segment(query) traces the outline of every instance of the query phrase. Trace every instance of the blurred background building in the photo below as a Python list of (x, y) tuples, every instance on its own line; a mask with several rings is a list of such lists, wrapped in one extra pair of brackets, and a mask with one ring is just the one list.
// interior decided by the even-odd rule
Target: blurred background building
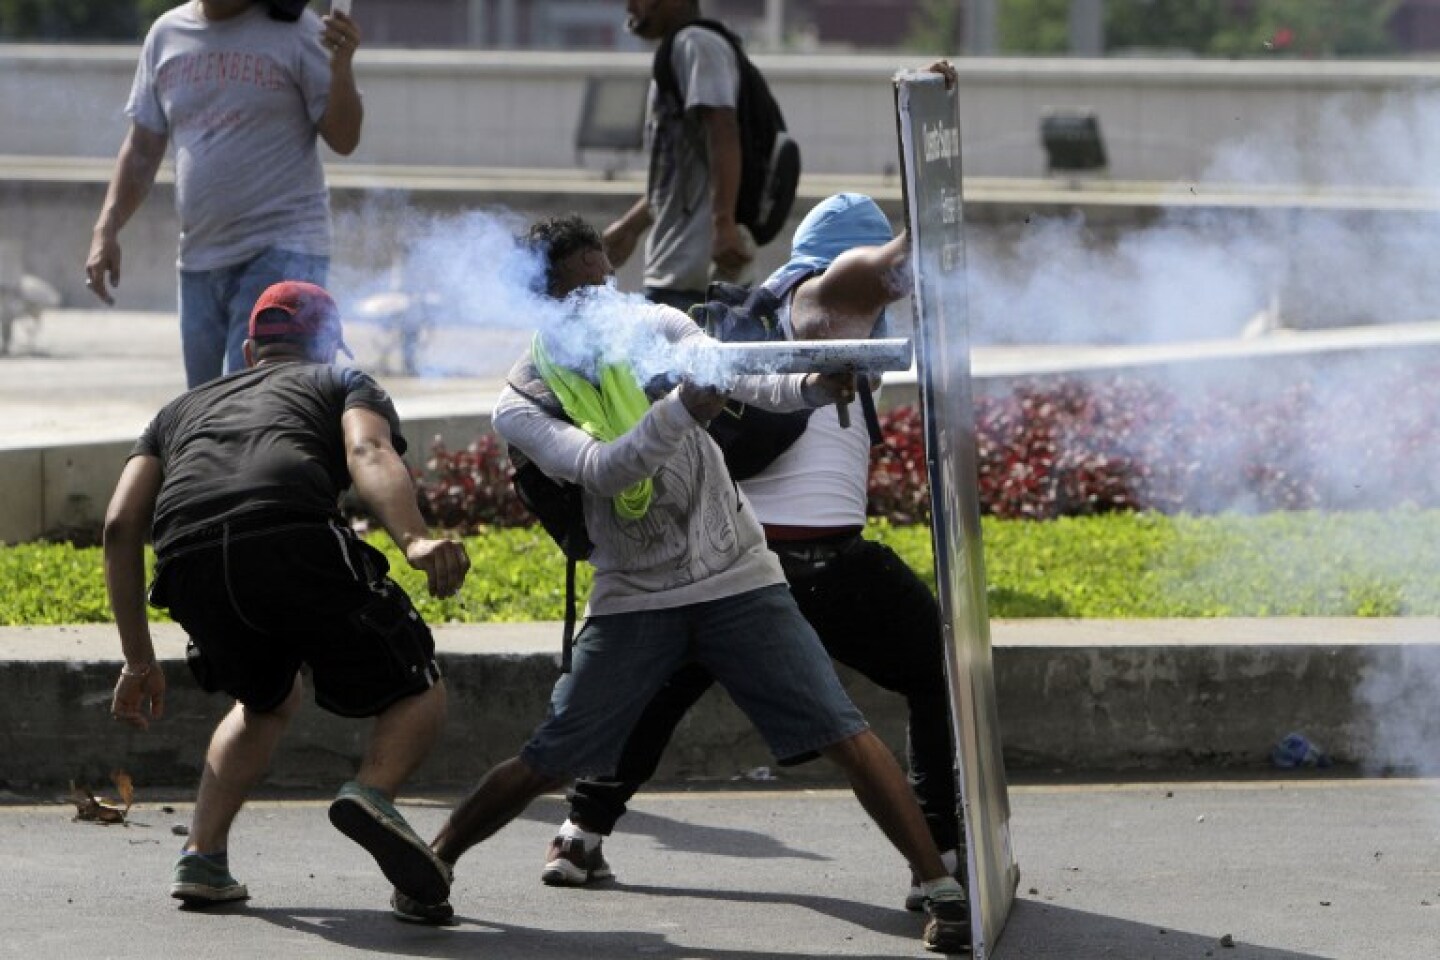
[[(904, 50), (942, 54), (1023, 55), (1156, 55), (1243, 57), (1339, 57), (1410, 56), (1440, 50), (1440, 0), (705, 0), (704, 13), (727, 21), (761, 52), (876, 52)], [(624, 0), (360, 0), (356, 12), (364, 21), (368, 45), (404, 47), (625, 51), (643, 47), (624, 30)], [(121, 40), (137, 38), (174, 0), (0, 0), (0, 40)]]

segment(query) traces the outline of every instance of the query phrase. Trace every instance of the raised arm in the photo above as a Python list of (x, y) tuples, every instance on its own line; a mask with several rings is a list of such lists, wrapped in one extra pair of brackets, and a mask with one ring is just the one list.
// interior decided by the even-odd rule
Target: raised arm
[(801, 285), (793, 299), (791, 319), (796, 339), (864, 339), (870, 336), (882, 310), (910, 292), (909, 256), (910, 248), (908, 232), (902, 231), (896, 238), (881, 246), (858, 247), (841, 254), (822, 275)]
[(325, 110), (317, 126), (319, 133), (329, 147), (340, 155), (350, 155), (359, 145), (363, 120), (363, 104), (358, 91), (353, 71), (353, 57), (361, 41), (360, 30), (355, 21), (345, 13), (333, 11), (322, 19), (323, 26), (322, 44), (331, 51), (331, 81)]

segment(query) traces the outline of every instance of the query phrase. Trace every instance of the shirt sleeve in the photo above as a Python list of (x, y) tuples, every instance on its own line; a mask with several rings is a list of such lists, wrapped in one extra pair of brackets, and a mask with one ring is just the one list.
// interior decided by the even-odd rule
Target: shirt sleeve
[(161, 441), (162, 426), (161, 422), (165, 415), (166, 410), (162, 410), (157, 416), (150, 421), (129, 453), (129, 458), (140, 456), (150, 456), (163, 460)]
[(733, 108), (737, 106), (739, 91), (739, 70), (735, 52), (728, 40), (714, 31), (703, 27), (688, 27), (676, 33), (671, 56), (672, 66), (683, 95), (684, 106), (686, 110), (702, 106)]
[(546, 412), (541, 407), (507, 386), (502, 392), (492, 418), (493, 428), (506, 442), (518, 448), (550, 478), (575, 483), (600, 496), (615, 496), (638, 481), (654, 476), (677, 451), (687, 431), (699, 426), (673, 392), (655, 403), (631, 430), (610, 443), (602, 443), (573, 425)]
[(135, 123), (149, 131), (168, 136), (169, 123), (158, 95), (156, 80), (158, 31), (152, 29), (144, 41), (124, 113)]
[(326, 110), (331, 82), (330, 58), (319, 39), (323, 27), (319, 17), (307, 9), (304, 14), (293, 26), (296, 33), (294, 64), (295, 77), (311, 123), (318, 124)]
[(343, 375), (345, 394), (344, 411), (356, 407), (367, 409), (384, 417), (390, 426), (392, 447), (402, 456), (408, 449), (408, 444), (402, 433), (398, 414), (388, 393), (370, 376), (362, 371), (352, 368), (346, 368)]

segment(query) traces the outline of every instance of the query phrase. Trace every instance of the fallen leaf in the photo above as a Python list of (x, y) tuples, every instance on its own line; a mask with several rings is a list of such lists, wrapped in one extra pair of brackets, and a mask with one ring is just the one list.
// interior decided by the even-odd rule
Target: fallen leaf
[(130, 775), (125, 770), (117, 770), (111, 773), (111, 778), (117, 789), (126, 813), (132, 805), (134, 796), (133, 781)]
[(71, 780), (71, 802), (75, 804), (77, 812), (73, 820), (95, 822), (108, 824), (115, 823), (124, 823), (129, 805), (122, 806), (112, 801), (106, 801), (95, 797), (88, 787), (77, 785)]

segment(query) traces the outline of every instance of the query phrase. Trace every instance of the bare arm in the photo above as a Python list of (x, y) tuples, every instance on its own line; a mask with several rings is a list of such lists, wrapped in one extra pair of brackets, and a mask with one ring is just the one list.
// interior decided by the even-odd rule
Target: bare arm
[(133, 122), (121, 147), (102, 208), (92, 233), (92, 240), (85, 268), (87, 286), (105, 303), (114, 304), (114, 299), (106, 285), (118, 286), (121, 275), (121, 252), (117, 235), (141, 205), (152, 187), (168, 145), (168, 137)]
[(602, 239), (605, 252), (612, 265), (617, 268), (623, 265), (633, 253), (640, 237), (653, 221), (648, 204), (648, 197), (642, 196), (618, 219), (605, 229)]
[(357, 493), (402, 551), (412, 567), (426, 573), (429, 592), (438, 597), (453, 595), (460, 587), (469, 568), (469, 559), (461, 543), (447, 538), (431, 539), (417, 505), (414, 485), (408, 469), (391, 443), (389, 424), (385, 417), (371, 410), (355, 407), (344, 412), (342, 423), (347, 453), (347, 465)]
[(738, 118), (734, 108), (699, 107), (706, 130), (710, 167), (713, 233), (711, 259), (724, 270), (737, 271), (754, 256), (741, 239), (735, 217), (741, 174), (741, 152)]
[(910, 288), (908, 232), (903, 232), (884, 246), (854, 248), (839, 256), (829, 268), (817, 278), (804, 283), (796, 292), (792, 307), (792, 321), (797, 339), (864, 339), (870, 336), (883, 308), (908, 294)]
[(146, 607), (144, 550), (150, 531), (163, 474), (161, 463), (155, 456), (132, 457), (125, 465), (108, 508), (104, 524), (103, 557), (106, 586), (125, 661), (112, 698), (112, 717), (145, 729), (149, 720), (162, 717), (166, 681), (155, 656)]
[(359, 145), (363, 120), (363, 105), (357, 88), (353, 70), (353, 58), (362, 38), (358, 26), (348, 15), (336, 11), (323, 17), (324, 31), (321, 42), (331, 51), (331, 81), (326, 108), (317, 126), (321, 136), (329, 147), (340, 155), (350, 155)]

